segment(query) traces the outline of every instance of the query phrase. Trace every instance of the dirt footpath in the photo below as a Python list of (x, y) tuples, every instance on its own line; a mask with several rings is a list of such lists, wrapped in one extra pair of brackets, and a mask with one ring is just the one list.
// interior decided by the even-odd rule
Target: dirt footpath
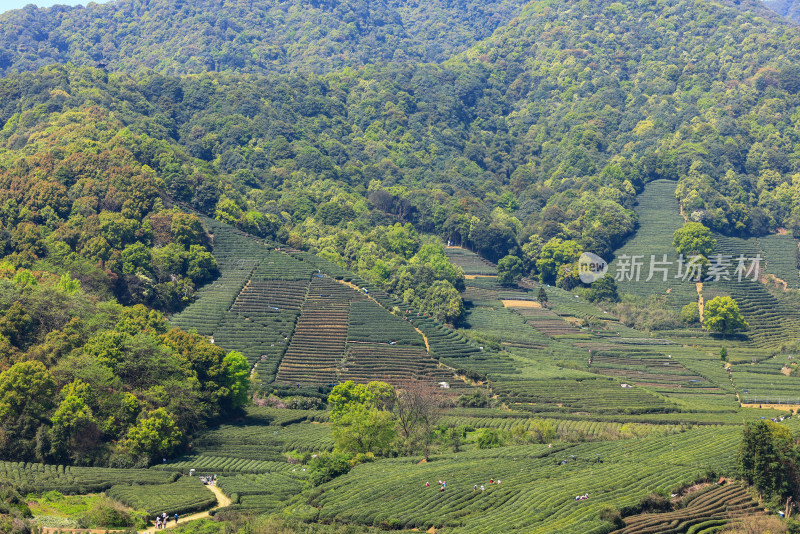
[[(201, 512), (186, 516), (180, 517), (177, 525), (171, 517), (166, 528), (169, 529), (175, 528), (178, 524), (183, 524), (192, 521), (205, 518), (210, 516), (210, 512), (219, 508), (225, 507), (231, 505), (231, 499), (226, 496), (217, 486), (206, 486), (211, 492), (215, 494), (217, 501), (217, 505), (207, 511)], [(45, 527), (40, 527), (45, 534), (52, 534), (58, 532), (62, 533), (87, 534), (103, 534), (117, 532), (124, 532), (124, 530), (96, 529), (73, 529)], [(166, 529), (161, 529), (157, 530), (154, 525), (147, 528), (147, 529), (139, 531), (139, 534), (153, 534)]]

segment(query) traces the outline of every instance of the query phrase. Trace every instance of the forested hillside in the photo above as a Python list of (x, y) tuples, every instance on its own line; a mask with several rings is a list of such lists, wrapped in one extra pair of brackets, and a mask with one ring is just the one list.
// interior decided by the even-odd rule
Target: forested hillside
[[(743, 422), (773, 418), (758, 429), (774, 460), (793, 467), (798, 453), (779, 408), (797, 407), (797, 240), (800, 224), (800, 29), (754, 0), (713, 0), (359, 1), (120, 0), (86, 7), (27, 8), (0, 15), (0, 455), (0, 482), (20, 490), (102, 491), (150, 514), (164, 495), (170, 511), (196, 511), (214, 503), (200, 483), (177, 475), (222, 473), (221, 488), (232, 500), (223, 513), (281, 513), (281, 520), (364, 527), (487, 531), (489, 521), (520, 532), (612, 532), (626, 515), (659, 511), (691, 516), (677, 531), (696, 531), (727, 495), (742, 503), (742, 514), (800, 499), (800, 481), (754, 478), (763, 502), (757, 504), (739, 488), (709, 493), (713, 510), (705, 515), (670, 499), (694, 484), (740, 474), (752, 451), (735, 452)], [(745, 284), (681, 280), (582, 283), (574, 264), (584, 250), (620, 265), (623, 255), (764, 254), (766, 267)], [(145, 467), (156, 461), (175, 476), (135, 474), (110, 488), (119, 473), (106, 467)], [(519, 495), (532, 495), (527, 515), (505, 517)], [(377, 476), (386, 510), (364, 496)], [(715, 528), (735, 518), (713, 516)], [(420, 489), (444, 492), (436, 501)]]
[(163, 74), (178, 74), (224, 71), (259, 73), (299, 71), (319, 73), (344, 67), (392, 61), (402, 62), (441, 61), (483, 39), (518, 14), (526, 2), (518, 0), (481, 2), (473, 0), (399, 1), (330, 0), (305, 3), (292, 0), (277, 1), (227, 0), (173, 1), (122, 0), (100, 5), (38, 9), (32, 6), (0, 15), (0, 74), (15, 70), (32, 70), (49, 64), (70, 62), (80, 65), (107, 64), (109, 69), (131, 72), (152, 69)]
[[(34, 132), (48, 128), (65, 113), (76, 126), (87, 123), (70, 111), (111, 113), (116, 122), (103, 133), (125, 143), (140, 164), (149, 166), (171, 195), (225, 221), (320, 252), (365, 274), (375, 267), (375, 258), (358, 258), (372, 249), (333, 245), (331, 238), (361, 241), (366, 228), (400, 222), (472, 247), (494, 261), (512, 252), (521, 255), (529, 272), (539, 275), (537, 263), (547, 242), (554, 251), (565, 240), (575, 240), (580, 248), (607, 256), (636, 226), (632, 205), (645, 182), (660, 177), (679, 181), (678, 198), (687, 217), (728, 235), (758, 235), (798, 224), (798, 157), (791, 141), (799, 134), (792, 118), (800, 101), (799, 30), (740, 9), (700, 1), (676, 0), (653, 9), (620, 3), (536, 2), (488, 39), (440, 65), (396, 63), (357, 70), (345, 69), (320, 76), (204, 74), (181, 79), (148, 72), (135, 76), (65, 66), (3, 78), (2, 120), (8, 155), (33, 153)], [(385, 282), (390, 271), (380, 266), (368, 277)]]

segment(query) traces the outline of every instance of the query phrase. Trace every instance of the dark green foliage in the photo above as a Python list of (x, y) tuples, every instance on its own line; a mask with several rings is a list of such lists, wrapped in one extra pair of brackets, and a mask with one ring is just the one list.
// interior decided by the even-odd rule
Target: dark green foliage
[[(85, 8), (27, 9), (3, 13), (0, 37), (0, 72), (35, 69), (44, 65), (69, 62), (94, 65), (99, 60), (110, 69), (129, 71), (153, 67), (162, 74), (233, 70), (247, 72), (260, 72), (300, 70), (318, 72), (340, 67), (387, 61), (441, 61), (490, 35), (493, 30), (518, 14), (525, 2), (479, 2), (467, 0), (452, 2), (390, 2), (366, 3), (355, 0), (336, 2), (246, 4), (249, 9), (245, 14), (237, 2), (227, 1), (220, 3), (204, 0), (190, 5), (165, 1), (142, 6), (130, 1), (118, 6), (98, 5)], [(186, 91), (169, 78), (157, 77), (143, 88), (149, 97), (171, 105), (187, 100), (194, 107), (203, 107), (206, 96), (202, 86)], [(324, 99), (309, 97), (301, 100), (303, 113), (311, 115), (327, 109)], [(249, 115), (257, 101), (243, 100), (239, 106), (243, 115)], [(195, 36), (203, 33), (203, 44), (185, 45)], [(16, 54), (17, 46), (23, 46), (32, 53)], [(138, 36), (135, 47), (129, 46), (131, 34)], [(98, 25), (99, 19), (106, 21), (102, 31)], [(104, 36), (106, 45), (99, 45)]]
[(475, 407), (480, 408), (489, 406), (489, 400), (485, 393), (481, 390), (477, 390), (470, 395), (461, 395), (458, 399), (458, 405), (462, 407)]
[(509, 255), (501, 259), (498, 263), (498, 282), (499, 284), (508, 286), (513, 285), (523, 276), (523, 262), (518, 257)]
[(169, 332), (163, 315), (142, 305), (127, 308), (110, 301), (99, 301), (78, 288), (67, 288), (63, 278), (38, 271), (32, 283), (27, 270), (9, 268), (6, 273), (14, 279), (0, 278), (0, 322), (6, 325), (6, 333), (25, 331), (24, 337), (7, 340), (0, 362), (0, 459), (125, 466), (146, 464), (149, 460), (171, 454), (184, 438), (218, 415), (235, 412), (248, 400), (249, 367), (244, 359), (228, 354), (205, 339), (174, 329)]
[(309, 476), (308, 481), (313, 486), (317, 486), (349, 471), (350, 467), (349, 462), (352, 456), (341, 453), (322, 453), (310, 461), (309, 466)]
[(501, 431), (496, 429), (486, 428), (478, 431), (476, 442), (479, 449), (488, 449), (501, 446), (504, 442), (504, 437)]
[(766, 498), (776, 497), (782, 501), (789, 497), (796, 498), (800, 487), (800, 457), (790, 431), (784, 427), (768, 421), (760, 421), (753, 423), (747, 423), (744, 428), (742, 441), (739, 449), (738, 466), (741, 476), (752, 485)]
[(540, 286), (537, 294), (537, 298), (536, 299), (543, 308), (547, 308), (548, 298), (547, 293), (545, 290), (544, 286)]
[(587, 293), (586, 298), (591, 302), (605, 301), (610, 302), (617, 302), (620, 300), (617, 290), (617, 284), (613, 276), (607, 273), (605, 276), (593, 282), (592, 283)]

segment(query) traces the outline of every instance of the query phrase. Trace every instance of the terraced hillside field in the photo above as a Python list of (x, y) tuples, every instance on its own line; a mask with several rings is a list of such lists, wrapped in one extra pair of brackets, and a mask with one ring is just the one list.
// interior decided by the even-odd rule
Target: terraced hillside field
[[(734, 457), (727, 453), (731, 439), (736, 439), (738, 428), (713, 428), (639, 439), (560, 446), (535, 445), (507, 447), (445, 455), (423, 465), (410, 458), (389, 459), (356, 467), (349, 473), (322, 486), (310, 503), (319, 509), (318, 519), (325, 522), (348, 522), (371, 525), (384, 525), (388, 528), (448, 528), (465, 533), (508, 532), (581, 534), (609, 532), (611, 524), (599, 518), (600, 510), (609, 505), (620, 508), (636, 504), (649, 491), (673, 492), (701, 477), (701, 465), (722, 474), (733, 471)], [(443, 492), (433, 483), (438, 480), (446, 480), (447, 486)], [(577, 501), (574, 496), (586, 494), (590, 499)], [(489, 479), (500, 480), (500, 484), (489, 484)], [(475, 490), (474, 485), (484, 486), (485, 491)]]
[(681, 534), (691, 532), (704, 532), (733, 523), (743, 516), (764, 514), (759, 505), (742, 485), (730, 484), (719, 487), (711, 486), (702, 491), (688, 496), (681, 501), (679, 509), (670, 512), (641, 514), (624, 518), (625, 527), (615, 531), (611, 534)]
[(800, 289), (800, 277), (798, 269), (798, 241), (791, 236), (786, 234), (775, 234), (764, 236), (758, 238), (758, 243), (765, 259), (765, 272), (771, 274), (784, 281), (789, 289)]
[[(616, 276), (620, 271), (621, 263), (626, 256), (629, 262), (633, 263), (634, 256), (641, 265), (638, 278), (618, 280), (619, 292), (633, 294), (642, 297), (657, 295), (665, 298), (667, 305), (677, 309), (690, 302), (697, 302), (697, 295), (694, 283), (675, 278), (677, 271), (674, 263), (677, 259), (677, 255), (672, 245), (673, 233), (684, 225), (684, 218), (680, 215), (678, 202), (675, 196), (676, 182), (665, 180), (657, 180), (647, 184), (644, 191), (638, 196), (635, 211), (638, 217), (639, 226), (634, 235), (619, 249), (615, 251), (615, 259), (610, 263), (609, 272)], [(657, 262), (663, 261), (666, 254), (666, 261), (673, 262), (671, 266), (653, 264), (653, 276), (648, 282), (651, 272), (651, 257)], [(656, 270), (661, 267), (670, 268), (664, 281), (664, 272)]]
[[(718, 285), (720, 290), (730, 295), (738, 304), (743, 315), (749, 326), (747, 334), (754, 346), (762, 348), (775, 348), (789, 340), (796, 339), (800, 330), (800, 310), (771, 294), (762, 283), (743, 276), (741, 281), (732, 273), (730, 280), (719, 280)], [(760, 252), (755, 241), (716, 235), (717, 246), (714, 253), (724, 254), (736, 258), (742, 255), (748, 258), (755, 258)], [(710, 282), (703, 286), (707, 286), (712, 287)]]
[[(431, 357), (466, 357), (480, 351), (464, 341), (453, 343), (451, 332), (421, 316), (417, 323), (431, 334), (430, 355), (421, 335), (415, 330), (411, 317), (400, 318), (387, 311), (401, 304), (397, 299), (329, 261), (311, 254), (279, 247), (256, 239), (217, 221), (203, 218), (216, 243), (214, 251), (220, 270), (218, 279), (200, 290), (197, 301), (171, 318), (172, 324), (207, 336), (224, 349), (241, 351), (253, 367), (254, 374), (263, 385), (276, 381), (286, 384), (324, 385), (337, 383), (343, 371), (347, 378), (369, 380), (403, 369), (409, 372), (402, 377), (425, 377), (430, 381), (454, 381), (453, 373), (444, 369)], [(354, 348), (345, 362), (348, 343), (377, 343), (370, 353)], [(408, 351), (393, 350), (395, 345), (420, 348)]]
[(334, 384), (338, 382), (337, 368), (344, 356), (347, 337), (348, 319), (351, 301), (366, 300), (365, 295), (322, 275), (316, 275), (312, 279), (308, 292), (308, 297), (303, 305), (296, 329), (278, 370), (277, 381), (282, 383), (313, 384)]
[(459, 247), (448, 246), (445, 251), (450, 261), (461, 268), (466, 276), (497, 276), (497, 270), (495, 265), (466, 249)]
[(27, 462), (0, 462), (0, 482), (10, 483), (19, 488), (23, 493), (32, 492), (57, 491), (66, 494), (81, 494), (102, 491), (116, 484), (124, 484), (151, 485), (172, 483), (176, 478), (174, 474), (142, 469), (119, 469), (40, 464)]

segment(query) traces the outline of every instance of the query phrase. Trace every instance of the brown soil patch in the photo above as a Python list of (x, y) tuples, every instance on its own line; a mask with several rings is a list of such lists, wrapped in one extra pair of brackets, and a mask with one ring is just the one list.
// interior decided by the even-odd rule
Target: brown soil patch
[(780, 235), (787, 235), (788, 232), (787, 231), (785, 228), (778, 228), (777, 230), (777, 234)]
[(699, 317), (702, 324), (704, 316), (704, 301), (702, 293), (703, 286), (703, 282), (696, 282), (696, 288), (698, 295), (698, 303)]
[(790, 376), (791, 370), (791, 369), (787, 367), (783, 367), (780, 372), (786, 376)]
[(504, 306), (508, 308), (542, 308), (541, 304), (535, 301), (521, 300), (501, 300)]
[(469, 280), (479, 278), (494, 278), (497, 276), (493, 275), (476, 275), (472, 274), (474, 275), (464, 275), (465, 279)]
[(774, 409), (788, 411), (796, 410), (800, 409), (800, 405), (782, 404), (761, 404), (763, 403), (755, 404), (739, 404), (743, 407), (757, 408), (768, 409)]

